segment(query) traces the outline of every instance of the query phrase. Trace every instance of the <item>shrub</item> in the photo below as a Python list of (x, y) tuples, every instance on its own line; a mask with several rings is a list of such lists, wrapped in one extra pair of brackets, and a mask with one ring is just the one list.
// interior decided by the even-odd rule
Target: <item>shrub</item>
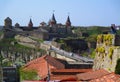
[(116, 64), (115, 72), (116, 74), (120, 74), (120, 57), (117, 61), (117, 66)]
[(19, 71), (20, 71), (20, 79), (23, 80), (39, 80), (41, 78), (38, 78), (38, 75), (36, 71), (34, 70), (23, 70), (21, 67)]

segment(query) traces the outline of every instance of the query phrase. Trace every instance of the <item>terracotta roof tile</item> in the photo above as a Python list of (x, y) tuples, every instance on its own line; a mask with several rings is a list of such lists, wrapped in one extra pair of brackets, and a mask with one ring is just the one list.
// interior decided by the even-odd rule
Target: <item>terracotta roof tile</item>
[(94, 71), (80, 74), (77, 74), (77, 76), (78, 80), (87, 81), (94, 79), (99, 78), (108, 74), (110, 73), (102, 69), (100, 70)]
[(85, 73), (79, 74), (77, 74), (77, 78), (79, 81), (83, 81), (96, 82), (120, 82), (120, 75), (118, 75), (114, 73), (110, 73), (102, 69), (101, 70), (93, 71)]
[(76, 78), (76, 75), (52, 75), (50, 78), (50, 80), (61, 80), (61, 81), (63, 80), (66, 81), (64, 80), (69, 81), (74, 80), (75, 82)]
[(81, 73), (92, 71), (92, 69), (52, 69), (51, 72), (52, 76), (51, 74), (51, 80), (60, 80), (61, 82), (65, 82), (76, 81), (77, 79), (76, 74)]
[(48, 72), (47, 62), (48, 62), (49, 68), (50, 69), (63, 69), (65, 67), (64, 64), (61, 63), (54, 58), (50, 56), (46, 55), (44, 56), (43, 56), (39, 58), (33, 60), (28, 63), (24, 66), (24, 70), (36, 70), (38, 74), (41, 78), (45, 78), (47, 76)]
[(82, 73), (92, 71), (92, 69), (51, 69), (51, 72), (81, 72)]
[(115, 73), (110, 73), (106, 75), (96, 79), (91, 80), (90, 82), (93, 82), (97, 80), (100, 82), (104, 82), (100, 80), (103, 79), (104, 79), (105, 82), (118, 82), (116, 81), (120, 82), (120, 75), (114, 74)]

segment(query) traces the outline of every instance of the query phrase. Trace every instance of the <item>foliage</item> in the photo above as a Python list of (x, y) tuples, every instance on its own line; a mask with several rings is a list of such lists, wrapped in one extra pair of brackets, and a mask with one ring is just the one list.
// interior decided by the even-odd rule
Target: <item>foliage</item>
[(87, 42), (96, 42), (97, 34), (93, 34), (95, 35), (91, 35), (88, 37), (86, 39)]
[(116, 74), (120, 74), (120, 57), (117, 61), (117, 66), (116, 64), (115, 72)]
[(32, 48), (19, 44), (15, 44), (14, 47), (21, 49), (32, 49)]
[(101, 34), (97, 36), (97, 43), (102, 43), (103, 41), (103, 35)]
[(43, 42), (45, 41), (41, 39), (40, 39), (30, 36), (29, 37), (29, 38), (38, 42), (44, 43)]
[(90, 56), (90, 57), (94, 59), (95, 58), (95, 54), (96, 54), (95, 50), (93, 50)]
[(82, 56), (87, 57), (88, 56), (88, 52), (85, 52), (81, 54)]
[(92, 26), (88, 28), (87, 29), (87, 33), (90, 35), (98, 34), (96, 35), (101, 34), (103, 33), (103, 29), (107, 28), (106, 27), (96, 26)]
[(105, 44), (106, 45), (111, 46), (109, 45), (113, 45), (112, 44), (113, 35), (112, 34), (108, 34), (103, 36), (103, 41)]
[(110, 46), (108, 55), (111, 60), (112, 58), (112, 57), (114, 49), (115, 48), (111, 47)]
[(4, 32), (0, 30), (0, 37), (3, 33)]
[(96, 52), (104, 53), (105, 52), (105, 48), (102, 46), (103, 47), (98, 47), (96, 48)]
[[(41, 55), (45, 54), (47, 52), (45, 50), (38, 48), (33, 48), (22, 45), (17, 43), (17, 41), (13, 38), (5, 38), (1, 40), (0, 43), (0, 50), (4, 52), (3, 54), (6, 54), (3, 56), (2, 57), (0, 53), (1, 58), (0, 56), (1, 63), (5, 66), (11, 66), (13, 64), (18, 64), (20, 62), (21, 63), (20, 59), (18, 58), (22, 57), (22, 61), (25, 63), (30, 60), (30, 56), (33, 56), (34, 58), (38, 57), (36, 56), (38, 51), (39, 52), (40, 52)], [(16, 59), (11, 59), (11, 57), (14, 57)], [(33, 53), (34, 55), (35, 56), (32, 55)], [(8, 59), (8, 61), (5, 60)], [(19, 59), (18, 61), (16, 60)]]
[(56, 38), (54, 41), (58, 43), (64, 43), (64, 40), (59, 38)]
[[(11, 66), (12, 65), (12, 62), (8, 60), (4, 61), (5, 59), (2, 61), (2, 66), (6, 67), (5, 66)], [(3, 61), (4, 61), (4, 62)]]
[(120, 35), (120, 30), (117, 30), (117, 34)]
[(20, 71), (20, 77), (21, 81), (24, 80), (39, 80), (40, 78), (38, 76), (37, 72), (34, 70), (28, 70), (30, 71), (26, 70), (23, 70), (23, 68), (20, 68), (19, 73)]
[(72, 51), (71, 47), (69, 45), (68, 47), (66, 43), (64, 43), (61, 48), (66, 51)]
[(0, 64), (2, 67), (2, 62), (4, 58), (3, 57), (0, 52)]

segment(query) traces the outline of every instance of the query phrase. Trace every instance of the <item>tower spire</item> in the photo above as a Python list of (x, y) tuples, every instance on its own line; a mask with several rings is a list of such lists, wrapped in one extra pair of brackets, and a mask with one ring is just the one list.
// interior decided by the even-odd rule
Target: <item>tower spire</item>
[(70, 22), (69, 12), (68, 14), (67, 21), (66, 22), (66, 26), (71, 26), (71, 20)]
[(52, 17), (51, 22), (50, 22), (52, 26), (56, 24), (56, 20), (54, 14), (55, 10), (53, 10), (53, 14)]
[(29, 27), (33, 27), (33, 24), (31, 18), (30, 19), (28, 26)]

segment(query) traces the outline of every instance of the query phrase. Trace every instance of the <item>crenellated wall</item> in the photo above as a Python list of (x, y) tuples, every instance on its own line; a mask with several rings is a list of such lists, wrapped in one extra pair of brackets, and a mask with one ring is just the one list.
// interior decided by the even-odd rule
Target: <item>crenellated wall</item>
[(117, 64), (119, 63), (117, 61), (120, 57), (120, 48), (119, 44), (120, 44), (118, 41), (120, 40), (120, 38), (118, 38), (118, 35), (110, 34), (100, 34), (102, 35), (98, 35), (97, 40), (97, 46), (95, 50), (96, 54), (95, 56), (93, 68), (94, 70), (105, 69), (110, 72), (115, 72)]

